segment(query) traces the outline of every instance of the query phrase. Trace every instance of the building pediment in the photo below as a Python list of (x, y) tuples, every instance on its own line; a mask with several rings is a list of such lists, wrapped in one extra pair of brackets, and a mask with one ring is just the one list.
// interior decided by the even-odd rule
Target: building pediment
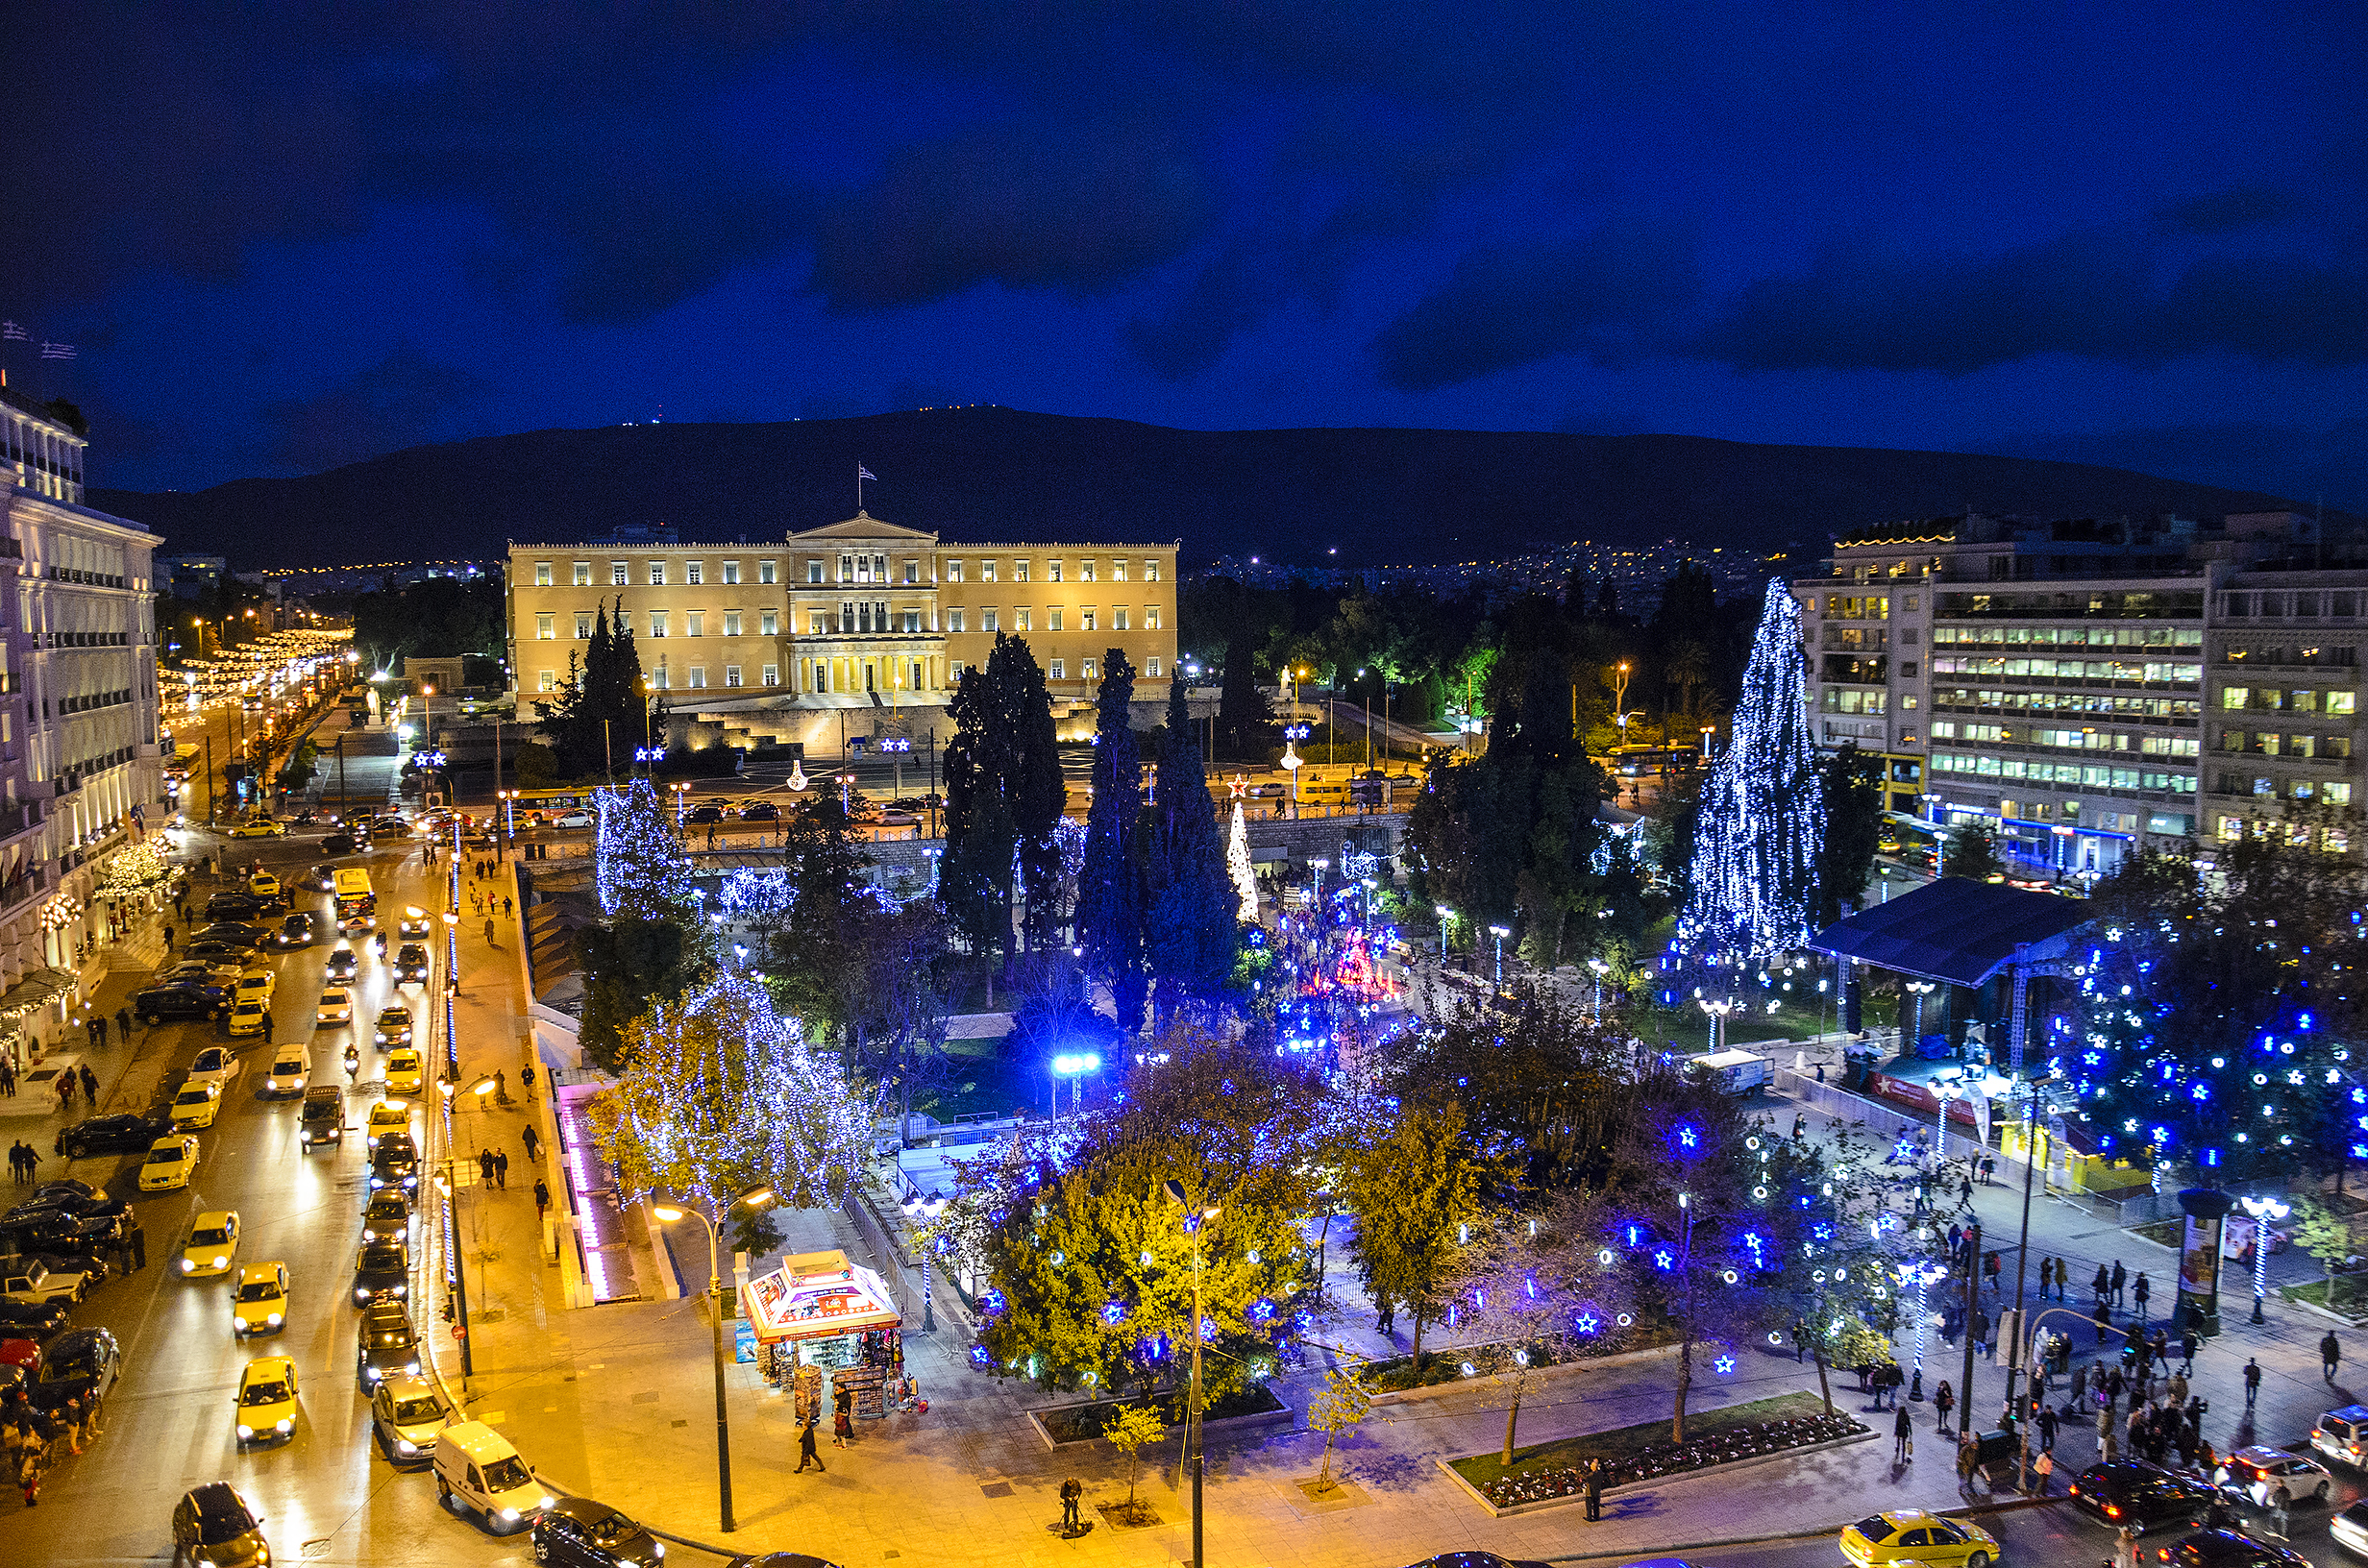
[(860, 510), (854, 517), (825, 527), (790, 533), (786, 542), (793, 547), (804, 544), (834, 544), (856, 541), (878, 542), (892, 541), (933, 546), (937, 541), (937, 533), (905, 527), (870, 517), (868, 513)]

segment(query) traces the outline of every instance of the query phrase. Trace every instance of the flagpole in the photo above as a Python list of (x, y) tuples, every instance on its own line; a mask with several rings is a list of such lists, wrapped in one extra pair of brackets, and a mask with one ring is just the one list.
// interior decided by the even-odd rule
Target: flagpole
[(864, 504), (863, 486), (864, 468), (859, 461), (857, 478), (858, 500), (858, 514), (862, 513)]

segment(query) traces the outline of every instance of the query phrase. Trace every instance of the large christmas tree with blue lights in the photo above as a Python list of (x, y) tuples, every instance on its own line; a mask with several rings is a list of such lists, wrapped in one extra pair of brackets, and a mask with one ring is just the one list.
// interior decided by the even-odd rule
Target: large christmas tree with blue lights
[(1805, 698), (1808, 672), (1800, 606), (1782, 578), (1771, 578), (1728, 741), (1704, 790), (1692, 863), (1690, 893), (1680, 925), (1681, 939), (1697, 957), (1714, 964), (1739, 963), (1796, 947), (1811, 934), (1818, 850), (1825, 837), (1825, 799)]

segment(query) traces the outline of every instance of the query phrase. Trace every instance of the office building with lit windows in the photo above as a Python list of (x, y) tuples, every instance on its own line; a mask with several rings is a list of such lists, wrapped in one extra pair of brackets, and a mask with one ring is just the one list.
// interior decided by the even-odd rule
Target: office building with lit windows
[(2194, 520), (2035, 523), (1973, 515), (1863, 528), (1836, 541), (1828, 576), (1795, 581), (1810, 635), (1812, 723), (1823, 747), (1853, 745), (1880, 761), (1888, 809), (1899, 826), (1941, 830), (1972, 819), (1994, 826), (2001, 850), (2030, 875), (2104, 874), (2136, 847), (2197, 847), (2270, 831), (2335, 852), (2356, 853), (2357, 653), (2368, 625), (2368, 572), (2330, 562), (2309, 518), (2282, 511)]

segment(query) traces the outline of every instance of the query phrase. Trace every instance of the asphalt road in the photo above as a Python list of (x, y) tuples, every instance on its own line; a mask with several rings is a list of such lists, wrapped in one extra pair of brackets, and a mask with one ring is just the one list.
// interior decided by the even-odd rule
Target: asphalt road
[[(334, 1150), (305, 1155), (297, 1141), (297, 1100), (257, 1097), (274, 1047), (241, 1041), (241, 1068), (212, 1130), (199, 1134), (203, 1152), (189, 1189), (134, 1199), (147, 1236), (149, 1267), (100, 1286), (75, 1316), (111, 1327), (124, 1347), (125, 1375), (105, 1409), (106, 1431), (82, 1458), (61, 1458), (34, 1508), (17, 1516), (0, 1546), (0, 1561), (49, 1564), (171, 1558), (168, 1514), (186, 1488), (227, 1479), (262, 1508), (279, 1561), (496, 1563), (530, 1557), (524, 1536), (500, 1541), (437, 1508), (430, 1477), (394, 1471), (370, 1443), (367, 1400), (357, 1384), (351, 1280), (366, 1187), (360, 1122), (383, 1092), (370, 1023), (396, 989), (364, 940), (354, 992), (362, 1066), (348, 1101), (348, 1135)], [(238, 1262), (285, 1261), (291, 1275), (291, 1313), (283, 1333), (240, 1342), (229, 1329), (233, 1277), (183, 1280), (176, 1264), (193, 1214), (208, 1209), (234, 1209), (243, 1220)], [(271, 960), (280, 977), (272, 1008), (277, 1041), (312, 1036), (315, 1082), (341, 1082), (346, 1027), (312, 1028), (332, 939)], [(241, 1451), (234, 1438), (234, 1392), (249, 1359), (289, 1354), (299, 1366), (301, 1417), (291, 1439)], [(218, 1041), (217, 1025), (190, 1021), (141, 1031), (139, 1046), (171, 1060), (164, 1085), (176, 1083), (199, 1048)], [(287, 874), (319, 859), (316, 835), (226, 845)], [(392, 875), (397, 854), (371, 857), (383, 917), (406, 901), (432, 902), (417, 869)], [(136, 1189), (136, 1157), (102, 1156), (73, 1163), (70, 1174), (123, 1194)], [(428, 992), (415, 984), (398, 993), (424, 1024)], [(327, 894), (299, 893), (294, 908), (327, 912)], [(0, 1510), (17, 1513), (13, 1493), (0, 1491)]]

